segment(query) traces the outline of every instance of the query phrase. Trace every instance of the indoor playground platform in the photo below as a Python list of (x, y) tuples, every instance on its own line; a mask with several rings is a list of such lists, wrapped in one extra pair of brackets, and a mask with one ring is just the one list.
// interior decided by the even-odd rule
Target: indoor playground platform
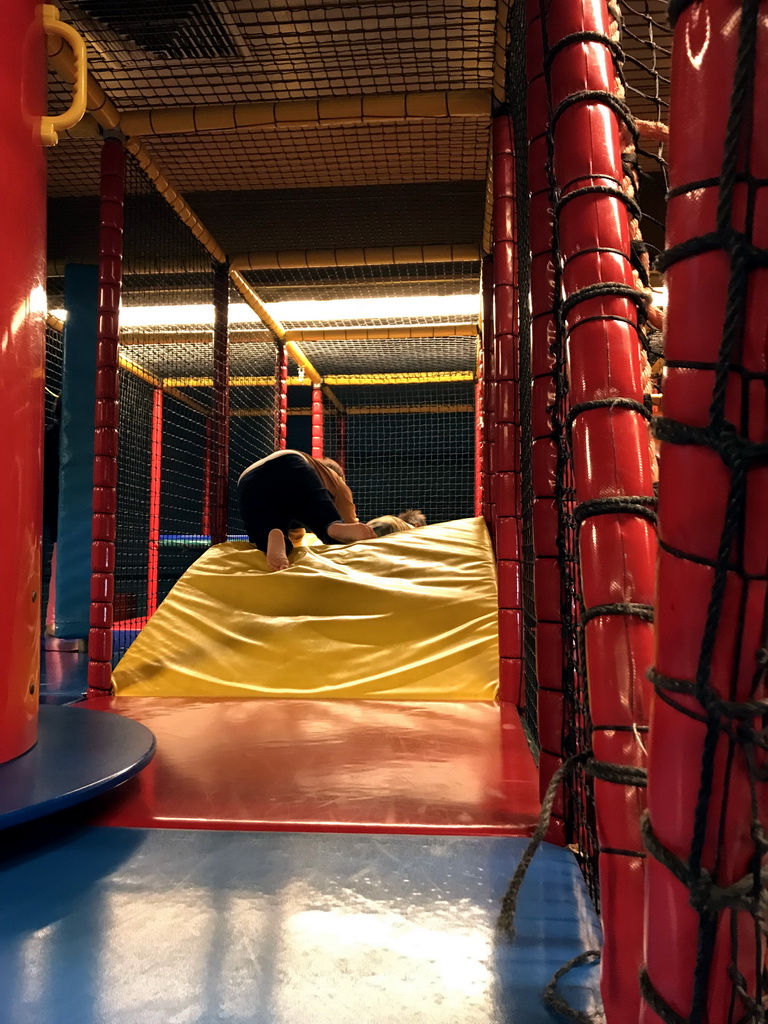
[[(599, 925), (576, 860), (570, 851), (544, 845), (523, 886), (513, 941), (496, 930), (501, 900), (540, 815), (537, 771), (517, 707), (494, 699), (498, 663), (493, 564), (485, 526), (475, 519), (350, 545), (299, 549), (286, 573), (267, 573), (260, 553), (240, 542), (211, 548), (183, 575), (115, 672), (116, 696), (90, 697), (79, 705), (106, 723), (116, 718), (150, 730), (156, 741), (155, 756), (137, 776), (75, 810), (4, 831), (0, 877), (0, 969), (5, 996), (0, 1007), (1, 1024), (162, 1024), (172, 1021), (238, 1024), (396, 1024), (552, 1024), (541, 994), (564, 962), (600, 944)], [(61, 703), (84, 687), (83, 655), (46, 652), (42, 689), (48, 701)], [(599, 1012), (598, 969), (589, 964), (571, 971), (559, 991), (576, 1009)], [(260, 671), (234, 693), (226, 671), (245, 650)], [(340, 684), (346, 699), (331, 696), (334, 667)], [(213, 679), (211, 650), (217, 651), (219, 670)]]

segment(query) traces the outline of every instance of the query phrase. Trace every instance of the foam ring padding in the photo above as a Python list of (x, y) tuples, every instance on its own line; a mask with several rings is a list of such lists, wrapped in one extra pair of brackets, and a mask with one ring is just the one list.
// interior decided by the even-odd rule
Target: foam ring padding
[(155, 750), (155, 738), (151, 731), (140, 723), (102, 712), (80, 708), (48, 705), (39, 708), (38, 743), (27, 753), (0, 767), (0, 829), (14, 826), (67, 808), (108, 791), (135, 775), (151, 760)]

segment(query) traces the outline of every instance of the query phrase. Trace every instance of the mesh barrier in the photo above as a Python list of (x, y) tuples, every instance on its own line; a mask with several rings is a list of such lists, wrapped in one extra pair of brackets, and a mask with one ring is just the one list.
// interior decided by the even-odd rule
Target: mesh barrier
[[(361, 520), (414, 508), (422, 509), (430, 523), (473, 515), (474, 475), (474, 385), (476, 338), (440, 338), (419, 340), (308, 342), (301, 347), (325, 381), (322, 406), (324, 454), (344, 464)], [(294, 384), (289, 387), (289, 424), (288, 447), (310, 451), (311, 388)], [(296, 381), (296, 368), (291, 368), (291, 380)]]
[(279, 302), (287, 299), (316, 300), (349, 299), (374, 299), (383, 296), (389, 297), (434, 295), (477, 294), (480, 264), (474, 260), (454, 263), (407, 264), (353, 267), (336, 267), (265, 271), (244, 271), (244, 277), (265, 302)]
[(478, 87), (490, 80), (493, 71), (496, 18), (496, 0), (483, 0), (470, 4), (417, 2), (318, 4), (310, 0), (214, 2), (210, 0), (169, 0), (160, 7), (152, 0), (137, 0), (128, 8), (118, 0), (65, 0), (61, 7), (90, 43), (90, 64), (96, 76), (118, 106), (127, 109), (162, 104), (224, 103), (380, 92), (384, 93)]
[[(214, 402), (214, 271), (208, 254), (163, 200), (131, 156), (126, 156), (123, 309), (120, 337), (120, 403), (113, 661), (118, 661), (137, 632), (183, 572), (211, 540), (213, 473), (221, 455)], [(186, 307), (208, 306), (207, 324), (181, 325)], [(168, 306), (168, 323), (147, 323), (163, 317), (141, 315), (142, 308)]]
[(414, 508), (422, 509), (429, 523), (472, 516), (474, 503), (474, 389), (471, 381), (445, 384), (417, 383), (399, 384), (394, 374), (390, 384), (369, 386), (334, 386), (334, 391), (346, 410), (346, 469), (361, 521)]
[[(233, 539), (241, 539), (245, 536), (241, 521), (237, 496), (237, 481), (242, 472), (251, 464), (275, 450), (276, 350), (273, 340), (262, 340), (263, 332), (253, 333), (231, 330), (229, 353), (229, 485), (229, 536)], [(231, 300), (236, 302), (240, 294), (232, 294)]]
[[(648, 850), (647, 917), (658, 926), (648, 928), (642, 988), (646, 1003), (642, 1020), (672, 1024), (683, 1020), (749, 1024), (765, 1021), (768, 1010), (765, 913), (768, 792), (766, 788), (768, 631), (768, 431), (765, 412), (768, 405), (765, 269), (768, 264), (768, 238), (762, 213), (768, 178), (768, 153), (764, 133), (768, 44), (764, 5), (750, 0), (736, 5), (709, 1), (670, 3), (670, 17), (676, 20), (671, 119), (676, 135), (670, 163), (669, 248), (664, 257), (668, 289), (664, 416), (657, 424), (660, 449), (657, 662), (651, 677), (655, 687), (644, 838)], [(691, 117), (691, 99), (694, 95), (708, 116)]]
[[(45, 331), (45, 382), (44, 403), (46, 431), (55, 426), (57, 420), (55, 409), (62, 390), (63, 378), (63, 331), (47, 323)], [(52, 567), (53, 543), (46, 529), (43, 533), (42, 568), (42, 609), (47, 607)], [(44, 496), (46, 507), (49, 503), (49, 496)]]
[[(438, 181), (466, 181), (485, 177), (488, 118), (479, 117), (438, 122), (391, 125), (367, 125), (354, 128), (327, 128), (281, 129), (164, 136), (152, 139), (152, 153), (162, 165), (173, 169), (174, 179), (183, 192), (218, 190), (351, 187)], [(253, 152), (259, 152), (259, 160), (253, 160)]]

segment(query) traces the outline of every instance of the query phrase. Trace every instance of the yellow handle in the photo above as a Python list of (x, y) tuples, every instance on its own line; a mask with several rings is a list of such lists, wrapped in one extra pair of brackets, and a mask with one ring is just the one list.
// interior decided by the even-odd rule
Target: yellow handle
[(41, 8), (44, 31), (49, 35), (56, 35), (68, 43), (74, 55), (74, 77), (72, 102), (68, 110), (55, 116), (44, 116), (41, 120), (41, 139), (44, 146), (55, 146), (58, 141), (58, 133), (74, 127), (85, 115), (87, 107), (87, 55), (85, 41), (71, 25), (60, 20), (58, 8), (50, 4), (43, 4)]

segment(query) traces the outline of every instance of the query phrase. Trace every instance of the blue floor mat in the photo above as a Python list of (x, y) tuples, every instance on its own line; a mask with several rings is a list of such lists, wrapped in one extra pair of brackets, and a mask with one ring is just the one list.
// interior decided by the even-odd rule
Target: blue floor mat
[[(376, 1024), (550, 1024), (555, 1020), (542, 1005), (541, 991), (563, 962), (599, 941), (598, 927), (574, 859), (567, 851), (546, 846), (537, 854), (521, 895), (517, 938), (512, 944), (494, 934), (499, 902), (526, 841), (522, 839), (195, 831), (70, 827), (49, 824), (5, 833), (0, 864), (0, 1023), (5, 1024)], [(582, 1011), (596, 1009), (597, 968), (574, 970), (562, 990)]]

